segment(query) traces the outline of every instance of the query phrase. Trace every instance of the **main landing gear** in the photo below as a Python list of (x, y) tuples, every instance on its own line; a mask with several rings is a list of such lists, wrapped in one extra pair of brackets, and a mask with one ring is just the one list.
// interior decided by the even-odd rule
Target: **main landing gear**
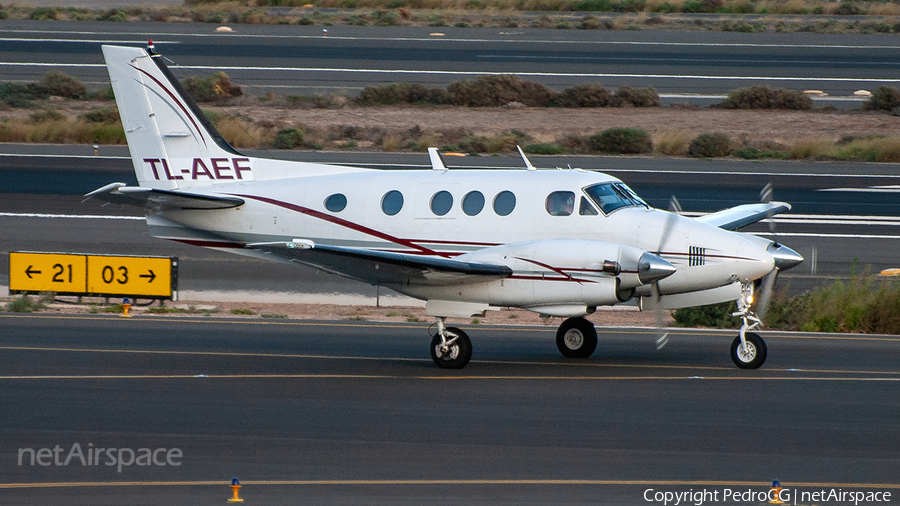
[(742, 318), (742, 324), (739, 335), (735, 338), (731, 345), (731, 357), (736, 366), (743, 369), (757, 369), (765, 362), (767, 355), (767, 348), (765, 342), (758, 334), (748, 331), (757, 329), (763, 324), (751, 309), (752, 295), (752, 285), (746, 285), (742, 287), (743, 295), (737, 302), (739, 310), (731, 315)]
[(593, 353), (596, 348), (598, 340), (596, 330), (592, 322), (580, 317), (566, 319), (559, 327), (556, 334), (556, 340), (559, 351), (567, 358), (587, 358)]
[(472, 353), (472, 347), (471, 342), (467, 334), (459, 328), (453, 327), (446, 327), (444, 324), (445, 317), (437, 317), (437, 332), (433, 337), (431, 343), (431, 355), (432, 359), (438, 367), (449, 369), (461, 369), (467, 365), (470, 360)]

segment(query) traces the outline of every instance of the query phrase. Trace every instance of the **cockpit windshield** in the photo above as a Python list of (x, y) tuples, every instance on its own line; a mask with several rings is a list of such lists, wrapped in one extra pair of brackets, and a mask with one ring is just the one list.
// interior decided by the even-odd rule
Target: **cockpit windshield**
[(606, 183), (594, 185), (584, 188), (584, 191), (606, 215), (622, 207), (650, 207), (641, 199), (626, 185), (622, 183)]

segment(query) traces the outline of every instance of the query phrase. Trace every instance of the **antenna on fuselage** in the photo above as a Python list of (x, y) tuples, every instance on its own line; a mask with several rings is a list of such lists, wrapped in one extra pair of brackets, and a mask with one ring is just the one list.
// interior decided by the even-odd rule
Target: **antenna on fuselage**
[(525, 163), (526, 167), (527, 170), (532, 171), (536, 170), (536, 167), (533, 166), (523, 151), (520, 146), (517, 145), (516, 147), (522, 158)]
[(434, 171), (447, 171), (448, 169), (444, 164), (438, 152), (437, 148), (433, 147), (429, 147), (427, 150), (429, 154), (431, 164)]

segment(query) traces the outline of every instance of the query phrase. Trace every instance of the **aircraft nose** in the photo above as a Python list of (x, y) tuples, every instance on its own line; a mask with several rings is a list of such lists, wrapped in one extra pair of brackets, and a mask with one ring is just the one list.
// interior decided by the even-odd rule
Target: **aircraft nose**
[(767, 247), (767, 251), (774, 257), (775, 266), (780, 272), (791, 268), (803, 262), (804, 258), (794, 250), (778, 243), (773, 243)]
[(638, 261), (638, 278), (642, 284), (648, 284), (665, 278), (675, 273), (677, 269), (670, 263), (657, 255), (645, 251)]

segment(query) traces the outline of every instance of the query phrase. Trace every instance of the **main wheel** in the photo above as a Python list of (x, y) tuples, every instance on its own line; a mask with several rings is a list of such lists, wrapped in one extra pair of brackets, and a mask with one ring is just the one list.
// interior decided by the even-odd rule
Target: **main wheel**
[(556, 336), (556, 340), (559, 351), (566, 357), (571, 358), (587, 358), (593, 353), (597, 345), (597, 334), (594, 325), (586, 319), (578, 317), (565, 320), (558, 329)]
[(472, 352), (472, 347), (471, 342), (467, 334), (461, 330), (455, 327), (446, 327), (448, 345), (443, 346), (441, 336), (438, 334), (433, 337), (431, 344), (431, 357), (437, 366), (446, 369), (460, 369), (466, 366), (470, 360)]
[(743, 369), (754, 369), (758, 368), (765, 362), (767, 355), (767, 348), (763, 339), (757, 333), (745, 333), (745, 339), (747, 344), (746, 349), (742, 346), (740, 336), (736, 337), (731, 346), (731, 357), (736, 366)]

